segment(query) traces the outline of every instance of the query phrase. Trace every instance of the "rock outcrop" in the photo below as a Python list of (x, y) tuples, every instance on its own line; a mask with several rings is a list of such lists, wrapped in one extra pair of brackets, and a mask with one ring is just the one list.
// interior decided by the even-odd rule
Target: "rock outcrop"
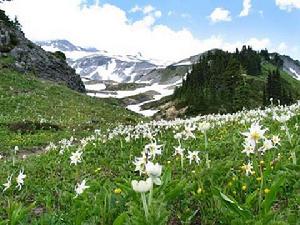
[(26, 38), (23, 32), (18, 29), (11, 27), (7, 26), (4, 22), (0, 20), (0, 56), (9, 56), (13, 57), (15, 62), (13, 66), (16, 70), (25, 74), (30, 72), (35, 74), (39, 78), (48, 80), (67, 85), (70, 88), (79, 92), (85, 92), (85, 87), (79, 75), (76, 74), (75, 70), (68, 65), (66, 61), (52, 53), (47, 52)]

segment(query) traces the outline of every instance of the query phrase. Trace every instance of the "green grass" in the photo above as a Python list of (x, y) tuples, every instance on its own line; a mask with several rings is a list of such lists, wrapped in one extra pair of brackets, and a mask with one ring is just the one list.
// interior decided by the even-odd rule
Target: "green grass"
[[(17, 73), (9, 69), (0, 69), (0, 76), (0, 148), (2, 152), (10, 149), (14, 146), (18, 146), (22, 149), (40, 148), (46, 145), (50, 142), (56, 142), (64, 138), (72, 136), (77, 137), (83, 137), (89, 135), (96, 128), (105, 129), (110, 126), (114, 126), (120, 123), (135, 123), (140, 120), (139, 116), (126, 110), (112, 101), (96, 99), (73, 91), (64, 86), (58, 85), (48, 81), (39, 80), (33, 76), (28, 74), (25, 75)], [(42, 122), (60, 127), (57, 131), (46, 129), (37, 129), (30, 127), (26, 127), (32, 122), (39, 124)]]
[[(260, 185), (259, 178), (259, 162), (252, 158), (255, 174), (247, 177), (241, 166), (248, 161), (245, 155), (241, 153), (243, 140), (241, 133), (249, 129), (250, 123), (242, 124), (238, 121), (248, 117), (241, 117), (234, 122), (227, 121), (221, 126), (214, 122), (216, 126), (208, 131), (208, 150), (212, 168), (206, 168), (204, 134), (195, 131), (196, 139), (190, 139), (182, 142), (183, 147), (190, 151), (199, 150), (201, 161), (199, 165), (193, 162), (191, 166), (186, 158), (184, 162), (184, 169), (180, 165), (180, 159), (173, 156), (173, 147), (178, 145), (173, 132), (174, 128), (165, 130), (161, 128), (155, 139), (164, 146), (162, 156), (157, 156), (155, 161), (163, 165), (162, 186), (154, 186), (153, 200), (150, 206), (148, 223), (145, 218), (139, 194), (133, 191), (130, 184), (133, 179), (144, 179), (148, 176), (139, 177), (132, 162), (135, 156), (139, 156), (145, 145), (149, 143), (149, 139), (140, 137), (125, 143), (124, 137), (131, 133), (130, 129), (122, 135), (105, 142), (107, 135), (113, 133), (104, 131), (97, 140), (89, 141), (83, 151), (82, 162), (77, 165), (70, 165), (70, 155), (79, 148), (76, 144), (65, 150), (63, 154), (59, 154), (59, 149), (43, 154), (38, 157), (32, 155), (25, 160), (18, 160), (13, 167), (11, 158), (7, 157), (5, 163), (0, 164), (0, 182), (6, 182), (6, 177), (12, 174), (16, 177), (20, 169), (24, 169), (26, 175), (25, 184), (21, 191), (15, 189), (15, 181), (10, 189), (4, 193), (0, 201), (0, 216), (5, 224), (13, 224), (6, 221), (12, 220), (13, 215), (19, 215), (16, 224), (96, 224), (104, 225), (111, 224), (198, 224), (258, 224), (264, 225), (271, 224), (297, 224), (299, 216), (299, 160), (297, 165), (293, 165), (289, 154), (291, 150), (295, 150), (298, 157), (300, 152), (300, 141), (299, 130), (294, 126), (300, 123), (299, 107), (296, 115), (288, 122), (288, 126), (293, 136), (293, 144), (289, 143), (285, 132), (280, 129), (281, 125), (271, 119), (271, 114), (263, 120), (257, 112), (252, 117), (262, 119), (263, 126), (269, 129), (266, 135), (268, 139), (275, 135), (279, 135), (281, 139), (281, 145), (269, 151), (261, 158), (264, 171), (264, 180), (262, 192), (263, 207), (261, 212), (258, 206)], [(85, 178), (87, 182), (88, 189), (75, 200), (74, 186)], [(278, 183), (279, 187), (275, 187), (279, 177), (284, 178), (284, 184)], [(228, 202), (224, 196), (228, 196), (234, 203)], [(182, 131), (183, 127), (179, 125), (177, 131)], [(271, 193), (265, 193), (264, 189), (269, 189)], [(154, 126), (148, 126), (154, 131)], [(122, 221), (127, 221), (118, 223), (116, 219)], [(219, 191), (224, 194), (220, 197)], [(272, 208), (267, 207), (267, 202)], [(262, 210), (267, 210), (265, 215)], [(121, 193), (116, 192), (118, 188)], [(243, 213), (239, 208), (245, 210)]]

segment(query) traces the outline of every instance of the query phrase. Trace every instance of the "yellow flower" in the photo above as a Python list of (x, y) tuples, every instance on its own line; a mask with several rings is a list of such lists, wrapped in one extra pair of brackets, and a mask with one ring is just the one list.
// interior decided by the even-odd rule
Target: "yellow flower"
[(100, 171), (102, 169), (100, 167), (96, 169), (95, 172), (96, 173)]
[(234, 177), (233, 176), (232, 181), (236, 181), (237, 179), (238, 178)]
[(256, 179), (257, 181), (261, 181), (263, 179), (261, 177), (257, 177)]
[(262, 160), (261, 159), (260, 164), (264, 164), (264, 161)]
[(123, 191), (119, 188), (116, 188), (114, 191), (115, 194), (119, 194)]
[(197, 191), (198, 194), (201, 194), (203, 190), (201, 190), (203, 189), (199, 187)]
[(265, 190), (264, 188), (264, 193), (267, 194), (271, 191), (267, 188)]
[(243, 185), (242, 188), (243, 191), (247, 190), (247, 186), (245, 185)]

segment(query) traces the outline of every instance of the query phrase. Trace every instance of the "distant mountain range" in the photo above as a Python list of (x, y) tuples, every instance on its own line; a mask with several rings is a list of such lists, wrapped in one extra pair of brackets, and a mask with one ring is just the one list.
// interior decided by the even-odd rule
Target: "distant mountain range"
[[(89, 95), (104, 98), (110, 97), (124, 100), (126, 106), (132, 110), (145, 115), (152, 115), (159, 110), (141, 110), (142, 106), (159, 100), (164, 97), (172, 94), (176, 86), (180, 86), (183, 78), (186, 76), (187, 72), (191, 70), (193, 64), (197, 63), (202, 55), (208, 52), (202, 53), (179, 61), (166, 66), (159, 62), (154, 60), (144, 58), (142, 54), (132, 55), (115, 55), (103, 50), (99, 50), (95, 48), (85, 48), (77, 46), (66, 40), (55, 40), (51, 41), (46, 41), (36, 42), (44, 49), (51, 52), (60, 51), (66, 55), (68, 64), (76, 70), (84, 82)], [(300, 62), (288, 56), (279, 55), (283, 62), (283, 70), (296, 79), (300, 80)], [(270, 57), (274, 56), (275, 53), (271, 53)], [(210, 52), (216, 51), (212, 49)]]

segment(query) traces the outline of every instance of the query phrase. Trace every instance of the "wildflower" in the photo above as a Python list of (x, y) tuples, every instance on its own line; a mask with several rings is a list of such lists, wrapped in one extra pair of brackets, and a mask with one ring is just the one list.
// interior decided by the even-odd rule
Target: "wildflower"
[(245, 185), (243, 185), (242, 188), (243, 191), (246, 191), (247, 190), (247, 186)]
[(273, 142), (271, 140), (265, 139), (263, 143), (263, 145), (260, 149), (259, 147), (259, 150), (262, 154), (266, 152), (266, 151), (271, 149), (275, 146), (273, 146)]
[(3, 184), (4, 187), (3, 192), (4, 192), (11, 187), (12, 183), (11, 181), (12, 179), (12, 174), (7, 178), (7, 182)]
[(73, 152), (72, 155), (70, 157), (71, 163), (69, 164), (74, 164), (76, 165), (81, 162), (82, 158), (81, 159), (82, 153), (82, 151), (81, 150), (77, 150), (74, 154)]
[(173, 156), (178, 156), (182, 157), (184, 154), (185, 149), (184, 149), (180, 146), (176, 147), (174, 147), (174, 152)]
[(20, 188), (18, 189), (21, 190), (23, 185), (24, 185), (24, 180), (26, 177), (26, 175), (25, 175), (23, 170), (20, 170), (19, 174), (16, 179), (17, 183), (17, 184), (16, 188)]
[(86, 186), (86, 180), (84, 180), (80, 183), (77, 183), (77, 185), (75, 187), (76, 196), (73, 198), (76, 198), (80, 195), (88, 188), (90, 187), (88, 186)]
[(95, 173), (96, 173), (100, 172), (101, 168), (100, 167), (96, 169), (95, 168)]
[(245, 137), (246, 135), (246, 140), (252, 143), (252, 145), (254, 145), (260, 140), (264, 138), (264, 135), (267, 130), (268, 129), (262, 129), (261, 125), (258, 124), (260, 123), (256, 123), (252, 124), (249, 130), (249, 132), (242, 133)]
[(198, 194), (201, 194), (203, 190), (202, 189), (200, 186), (197, 191)]
[(261, 177), (257, 177), (256, 180), (260, 182), (262, 179)]
[(148, 160), (147, 161), (147, 157), (144, 151), (142, 154), (142, 157), (136, 157), (134, 162), (132, 163), (136, 166), (135, 171), (139, 171), (140, 173), (140, 175), (145, 172), (145, 167)]
[(155, 164), (151, 163), (153, 162), (148, 162), (146, 165), (146, 171), (147, 175), (151, 178), (153, 183), (157, 185), (161, 185), (161, 181), (159, 177), (161, 176), (162, 170), (162, 166), (157, 163)]
[(138, 181), (134, 180), (131, 182), (133, 190), (140, 193), (144, 193), (150, 191), (148, 190), (152, 189), (153, 185), (152, 180), (151, 178), (147, 178), (147, 179), (145, 182), (144, 180)]
[(253, 173), (253, 169), (252, 171), (253, 167), (253, 166), (251, 162), (248, 162), (248, 164), (243, 164), (242, 169), (245, 170), (246, 176), (252, 175)]
[(203, 122), (198, 124), (198, 129), (203, 133), (210, 129), (211, 125), (209, 122)]
[(280, 145), (281, 138), (280, 140), (279, 136), (275, 136), (275, 134), (272, 138), (272, 143), (273, 141), (274, 146), (279, 145)]
[(290, 121), (291, 116), (289, 115), (282, 115), (280, 116), (277, 115), (273, 116), (273, 118), (274, 119), (281, 123), (286, 123), (289, 119)]
[(122, 190), (120, 188), (116, 188), (114, 191), (115, 194), (121, 194)]
[(188, 155), (187, 158), (189, 159), (190, 165), (193, 160), (198, 164), (199, 164), (200, 160), (199, 155), (198, 157), (199, 151), (192, 151), (194, 152), (188, 151)]
[(253, 144), (249, 142), (247, 142), (243, 145), (244, 147), (244, 151), (243, 149), (242, 153), (245, 153), (249, 158), (250, 154), (254, 154), (255, 152), (255, 146), (253, 146)]
[(144, 150), (146, 154), (148, 154), (151, 158), (155, 159), (156, 154), (157, 155), (161, 155), (162, 150), (161, 152), (162, 145), (157, 145), (156, 142), (154, 142), (146, 145)]
[(264, 188), (264, 193), (267, 194), (270, 192), (270, 189), (266, 188), (265, 190)]
[(15, 155), (17, 152), (18, 150), (19, 152), (19, 148), (20, 147), (16, 146), (15, 145), (14, 150)]

